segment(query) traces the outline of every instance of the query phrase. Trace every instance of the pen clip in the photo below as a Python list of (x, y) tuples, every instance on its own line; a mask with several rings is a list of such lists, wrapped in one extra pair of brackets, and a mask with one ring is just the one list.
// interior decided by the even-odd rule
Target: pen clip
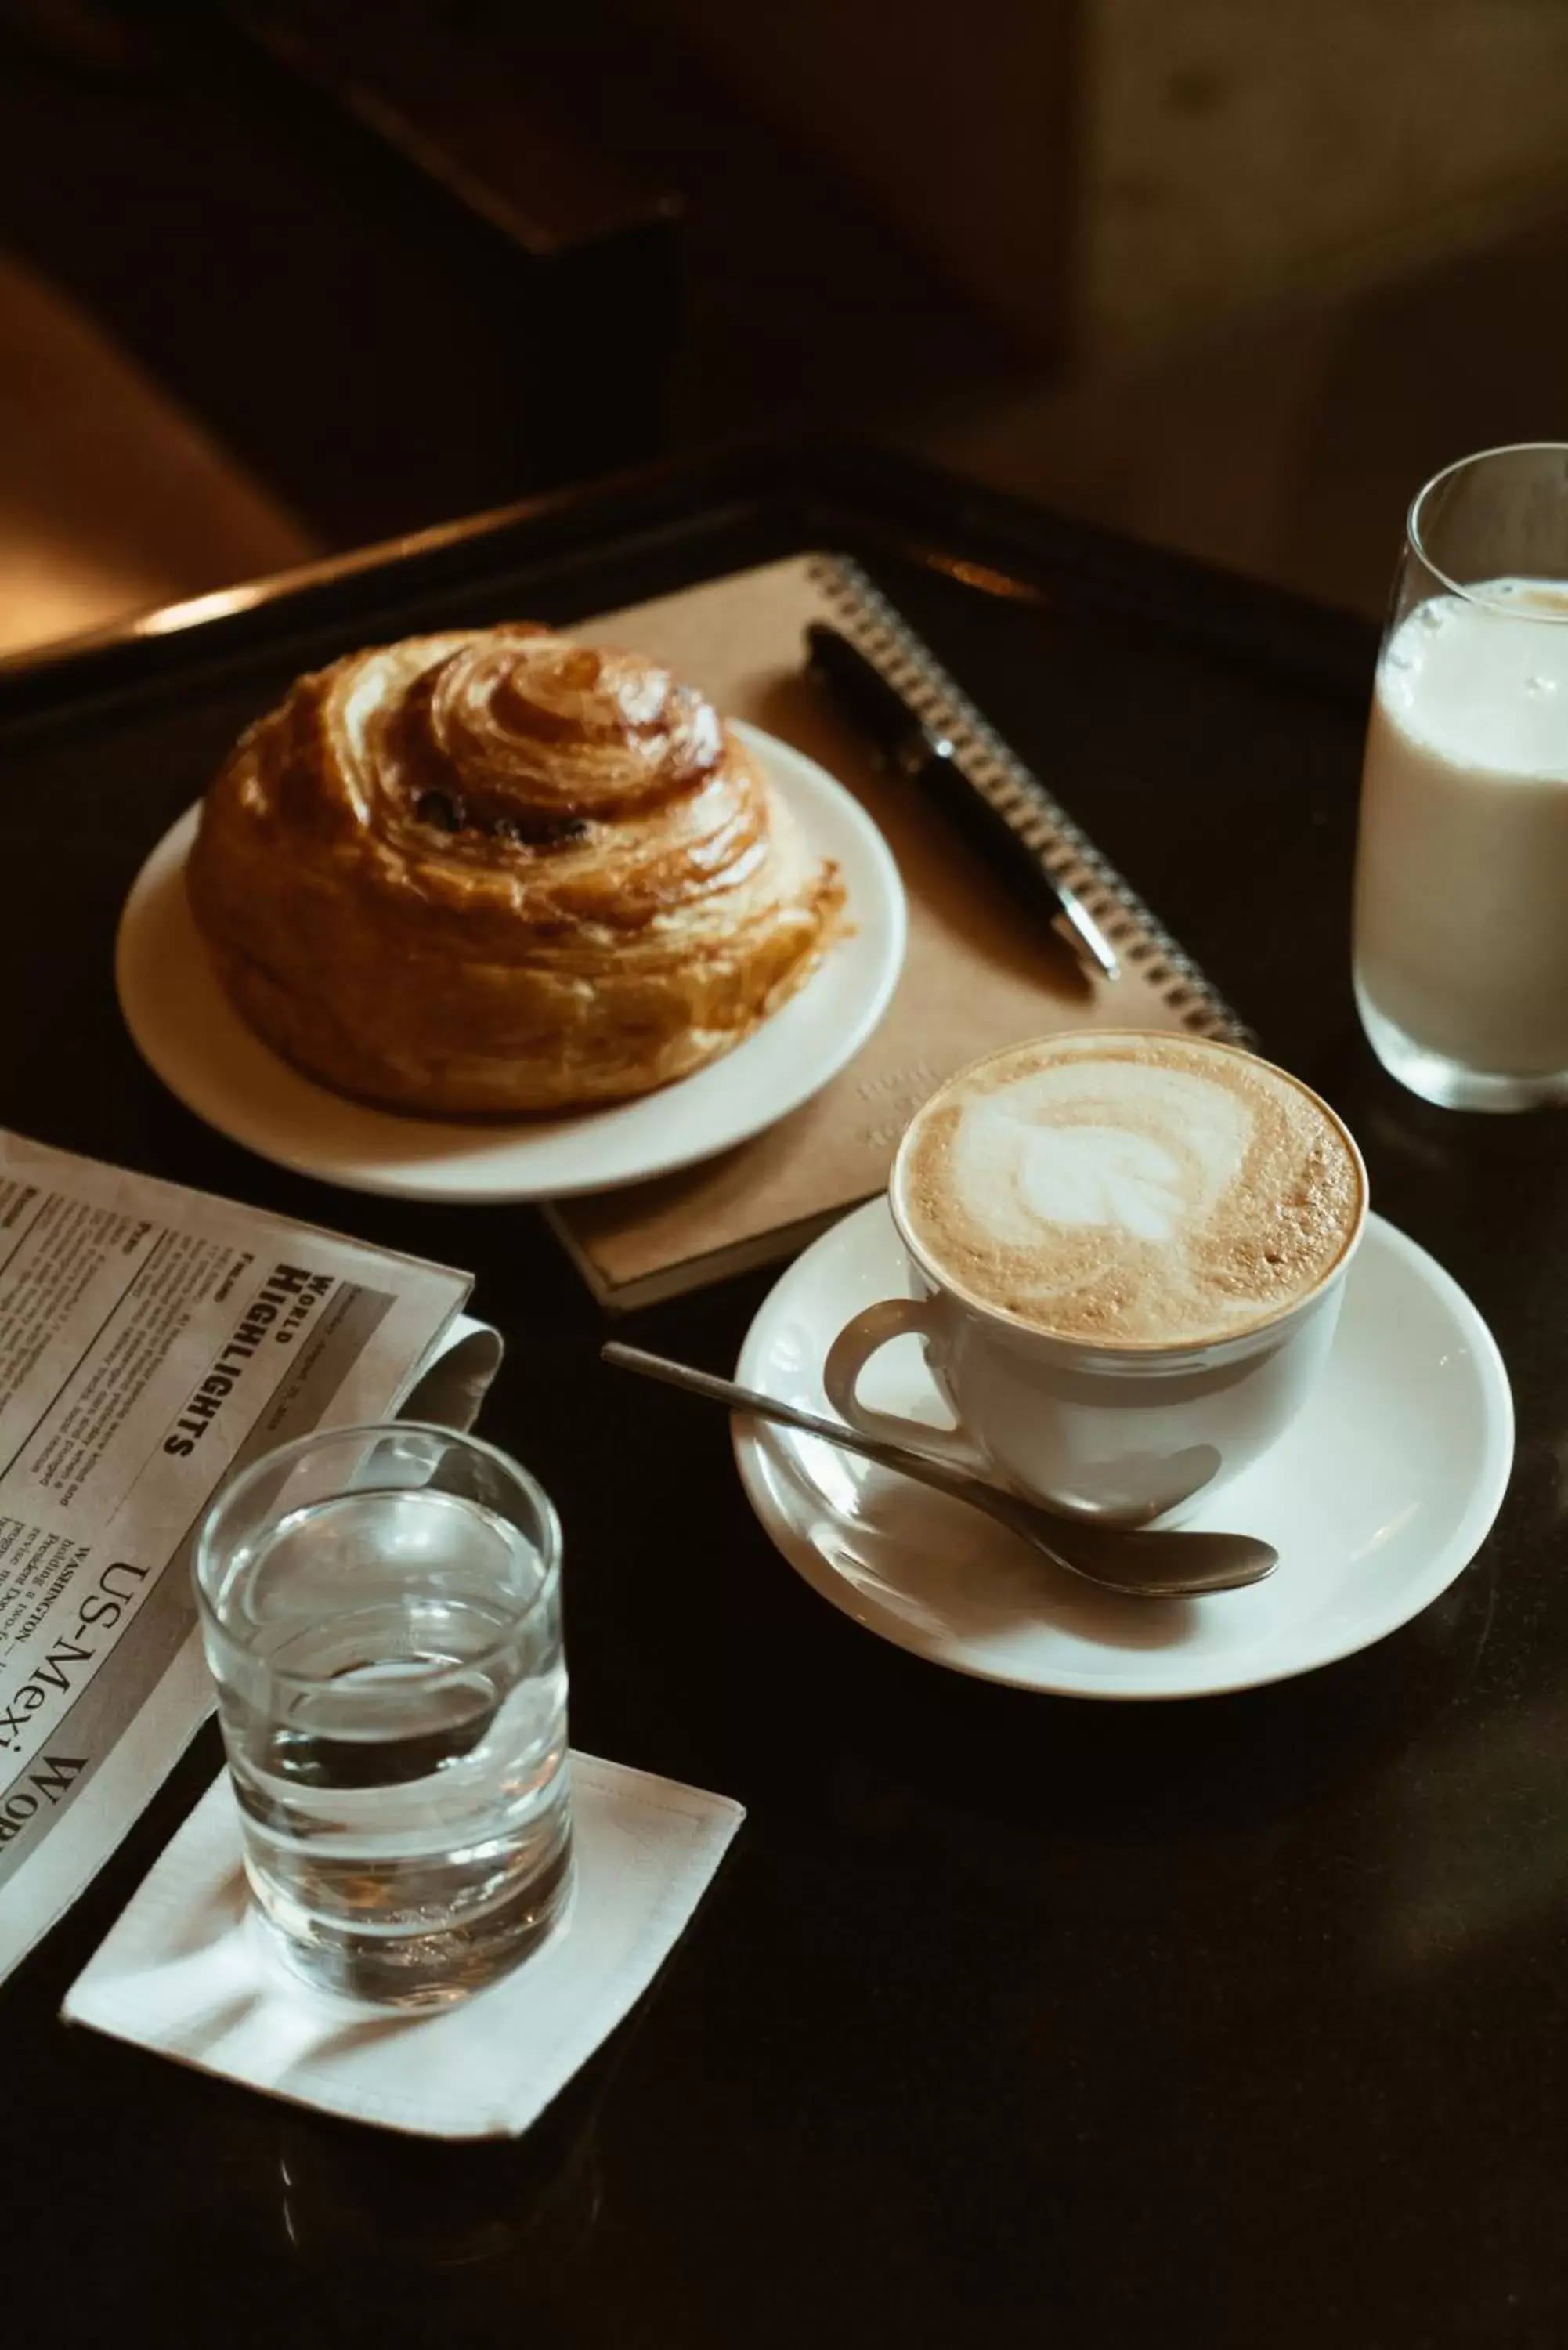
[(1069, 889), (1058, 885), (1062, 910), (1054, 920), (1052, 926), (1081, 960), (1087, 962), (1104, 978), (1112, 982), (1119, 976), (1119, 960), (1113, 947), (1082, 902)]

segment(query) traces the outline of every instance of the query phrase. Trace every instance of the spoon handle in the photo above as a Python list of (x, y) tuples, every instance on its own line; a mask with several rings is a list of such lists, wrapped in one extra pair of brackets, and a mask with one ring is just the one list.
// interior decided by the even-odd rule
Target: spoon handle
[(601, 1359), (614, 1367), (639, 1374), (727, 1407), (813, 1434), (958, 1498), (984, 1498), (988, 1490), (976, 1480), (960, 1475), (912, 1450), (863, 1435), (846, 1426), (732, 1381), (639, 1348), (611, 1341), (601, 1347)]

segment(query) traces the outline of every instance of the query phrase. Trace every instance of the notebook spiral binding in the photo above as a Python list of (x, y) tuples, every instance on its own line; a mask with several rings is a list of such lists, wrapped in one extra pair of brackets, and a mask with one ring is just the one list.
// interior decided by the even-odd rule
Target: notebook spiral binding
[(1200, 970), (1034, 775), (1020, 761), (857, 562), (846, 556), (823, 555), (811, 561), (814, 582), (833, 604), (837, 623), (926, 722), (953, 743), (966, 779), (981, 793), (1051, 876), (1075, 892), (1125, 961), (1141, 968), (1187, 1028), (1221, 1041), (1251, 1045), (1256, 1039)]

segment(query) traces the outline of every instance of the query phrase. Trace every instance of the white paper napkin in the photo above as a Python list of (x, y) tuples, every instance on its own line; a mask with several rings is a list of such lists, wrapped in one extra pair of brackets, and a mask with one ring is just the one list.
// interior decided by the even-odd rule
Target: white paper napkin
[(576, 1887), (570, 1910), (545, 1941), (497, 1985), (450, 2009), (408, 2016), (311, 1991), (283, 1968), (248, 1900), (234, 1802), (226, 1775), (210, 1789), (167, 1848), (65, 2001), (62, 2016), (296, 2103), (418, 2135), (457, 2139), (518, 2136), (531, 2125), (641, 1996), (688, 1922), (744, 1814), (739, 1803), (575, 1752), (572, 1761)]

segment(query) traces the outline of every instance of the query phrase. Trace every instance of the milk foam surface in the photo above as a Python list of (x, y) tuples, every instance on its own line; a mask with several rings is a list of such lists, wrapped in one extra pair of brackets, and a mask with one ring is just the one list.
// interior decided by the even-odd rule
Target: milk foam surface
[(1568, 782), (1568, 588), (1548, 582), (1507, 578), (1486, 583), (1470, 596), (1443, 595), (1426, 600), (1406, 617), (1386, 650), (1378, 674), (1378, 695), (1387, 712), (1418, 743), (1451, 764), (1480, 769), (1501, 783), (1510, 778)]
[(1235, 1332), (1280, 1311), (1315, 1286), (1346, 1249), (1360, 1217), (1363, 1179), (1340, 1129), (1307, 1090), (1253, 1059), (1198, 1040), (1106, 1036), (1057, 1039), (996, 1056), (960, 1077), (920, 1113), (904, 1151), (901, 1199), (912, 1233), (939, 1268), (960, 1288), (1045, 1331), (1114, 1346), (1181, 1346)]

